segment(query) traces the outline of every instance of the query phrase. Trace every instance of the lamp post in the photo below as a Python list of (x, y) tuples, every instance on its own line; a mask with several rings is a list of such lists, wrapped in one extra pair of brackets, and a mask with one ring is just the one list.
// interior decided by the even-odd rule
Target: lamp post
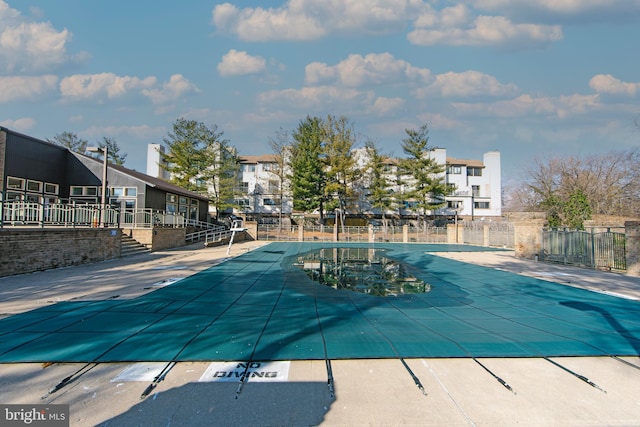
[(108, 149), (105, 145), (105, 147), (88, 147), (86, 151), (91, 152), (99, 153), (103, 154), (103, 168), (101, 196), (100, 221), (100, 226), (105, 228), (106, 224), (106, 196), (107, 180), (108, 158)]

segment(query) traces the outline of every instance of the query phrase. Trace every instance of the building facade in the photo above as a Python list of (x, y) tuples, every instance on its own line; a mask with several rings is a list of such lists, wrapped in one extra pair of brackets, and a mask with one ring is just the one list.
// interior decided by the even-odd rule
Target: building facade
[[(431, 215), (438, 217), (460, 217), (472, 219), (492, 218), (501, 217), (502, 211), (501, 184), (501, 161), (499, 152), (493, 151), (485, 153), (482, 160), (471, 160), (449, 157), (445, 148), (432, 149), (430, 154), (437, 163), (445, 167), (441, 177), (452, 190), (445, 198), (445, 206), (432, 212)], [(291, 174), (290, 170), (280, 171), (281, 167), (276, 156), (272, 154), (253, 156), (240, 156), (238, 182), (235, 192), (233, 213), (262, 218), (277, 217), (281, 214), (288, 216), (293, 213), (293, 201), (286, 176)], [(416, 213), (410, 200), (402, 200), (402, 195), (408, 191), (410, 184), (398, 184), (398, 159), (388, 158), (385, 162), (385, 173), (396, 200), (395, 207), (384, 213), (388, 217), (410, 217)], [(359, 188), (354, 188), (357, 197), (348, 213), (352, 215), (381, 216), (382, 212), (373, 208), (367, 200), (367, 176), (360, 182), (355, 185)], [(353, 153), (359, 167), (364, 169), (368, 161), (365, 149), (356, 149)], [(155, 144), (151, 144), (149, 150), (157, 153), (164, 151)], [(155, 165), (161, 164), (158, 157), (152, 159)], [(164, 173), (161, 167), (158, 173)]]
[[(437, 163), (446, 166), (441, 178), (454, 190), (445, 197), (446, 206), (431, 213), (436, 216), (456, 216), (472, 218), (500, 217), (502, 213), (501, 186), (501, 161), (499, 152), (493, 151), (485, 153), (482, 160), (468, 160), (448, 157), (445, 149), (434, 149), (431, 153)], [(238, 190), (235, 200), (237, 213), (256, 214), (264, 216), (275, 215), (281, 212), (288, 215), (293, 212), (293, 201), (286, 186), (280, 179), (279, 166), (274, 155), (263, 155), (259, 156), (242, 156)], [(371, 207), (366, 198), (367, 191), (365, 183), (360, 185), (358, 197), (349, 214), (380, 215), (383, 213)], [(385, 172), (394, 194), (400, 195), (406, 192), (409, 184), (396, 184), (398, 172), (396, 159), (386, 159)], [(397, 200), (397, 206), (384, 214), (388, 216), (411, 216), (414, 212), (410, 201)], [(366, 165), (367, 161), (365, 150), (354, 150), (359, 167)]]
[[(101, 204), (104, 163), (103, 159), (72, 152), (66, 148), (0, 127), (0, 193), (3, 203), (22, 202), (40, 204), (45, 208), (54, 204)], [(208, 198), (165, 181), (118, 165), (108, 164), (107, 177), (106, 204), (123, 212), (131, 212), (144, 209), (183, 214), (185, 218), (206, 222), (208, 218)]]

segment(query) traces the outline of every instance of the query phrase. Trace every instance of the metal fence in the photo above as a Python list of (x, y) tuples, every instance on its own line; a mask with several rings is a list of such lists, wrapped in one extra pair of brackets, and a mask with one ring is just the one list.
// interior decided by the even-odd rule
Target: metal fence
[[(258, 239), (268, 241), (298, 241), (300, 237), (299, 225), (289, 226), (282, 226), (270, 224), (258, 224)], [(437, 243), (447, 243), (447, 227), (430, 227), (426, 229), (414, 227), (408, 227), (408, 233), (407, 238), (408, 242)], [(346, 226), (338, 228), (338, 241), (351, 242), (370, 242), (369, 226)], [(372, 227), (372, 239), (376, 242), (404, 242), (404, 231), (402, 226), (393, 226), (383, 227)], [(335, 241), (335, 226), (320, 226), (303, 226), (303, 241)]]
[[(33, 202), (15, 201), (0, 201), (0, 228), (25, 226), (29, 227), (52, 228), (99, 227), (141, 228), (164, 227), (185, 227), (189, 222), (184, 215), (148, 209), (141, 209), (122, 211), (109, 206), (103, 211), (101, 204), (83, 204), (67, 203), (45, 204)], [(104, 216), (100, 217), (102, 211)]]
[[(467, 244), (482, 245), (493, 247), (515, 248), (515, 235), (514, 224), (510, 222), (493, 222), (475, 221), (473, 222), (465, 222), (462, 226), (462, 241)], [(487, 233), (485, 236), (485, 229)]]
[(540, 256), (542, 261), (553, 262), (575, 265), (604, 270), (617, 270), (622, 271), (626, 270), (626, 233), (612, 231), (609, 227), (605, 232), (594, 228), (589, 231), (562, 229), (553, 229), (543, 230), (542, 237), (542, 247)]
[(105, 226), (116, 226), (118, 222), (118, 211), (108, 207), (104, 212), (104, 218), (101, 218), (102, 205), (90, 204), (50, 204), (46, 205), (41, 203), (17, 201), (5, 201), (0, 204), (0, 227), (16, 226), (45, 227), (98, 227), (102, 221)]

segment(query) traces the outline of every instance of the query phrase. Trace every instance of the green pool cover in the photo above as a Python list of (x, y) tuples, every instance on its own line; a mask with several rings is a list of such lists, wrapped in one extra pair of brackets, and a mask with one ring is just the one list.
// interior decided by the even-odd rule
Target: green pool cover
[[(29, 362), (218, 361), (380, 358), (521, 357), (640, 355), (640, 302), (566, 286), (493, 269), (437, 257), (427, 252), (486, 250), (462, 245), (312, 243), (272, 243), (132, 300), (63, 302), (0, 320), (0, 363)], [(379, 286), (380, 277), (402, 277), (400, 286), (385, 290)], [(340, 288), (333, 280), (340, 279), (365, 293)], [(325, 248), (325, 259), (317, 258), (319, 248)], [(323, 272), (324, 285), (315, 280)], [(384, 262), (372, 254), (383, 254)]]

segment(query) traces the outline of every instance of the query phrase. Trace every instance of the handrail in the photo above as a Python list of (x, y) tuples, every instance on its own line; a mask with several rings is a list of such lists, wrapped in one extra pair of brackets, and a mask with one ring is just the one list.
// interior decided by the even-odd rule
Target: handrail
[[(102, 204), (61, 203), (47, 204), (36, 202), (29, 202), (18, 200), (6, 201), (0, 200), (0, 228), (25, 226), (45, 228), (105, 227), (114, 228), (150, 228), (158, 226), (167, 227), (185, 227), (188, 221), (183, 214), (154, 210), (149, 208), (130, 210), (121, 210), (108, 206), (104, 212), (102, 225), (100, 223)], [(197, 222), (201, 224), (207, 223)]]
[(206, 244), (215, 241), (221, 240), (231, 235), (231, 231), (223, 226), (215, 226), (208, 229), (186, 234), (185, 239), (188, 242), (196, 242), (204, 239)]

